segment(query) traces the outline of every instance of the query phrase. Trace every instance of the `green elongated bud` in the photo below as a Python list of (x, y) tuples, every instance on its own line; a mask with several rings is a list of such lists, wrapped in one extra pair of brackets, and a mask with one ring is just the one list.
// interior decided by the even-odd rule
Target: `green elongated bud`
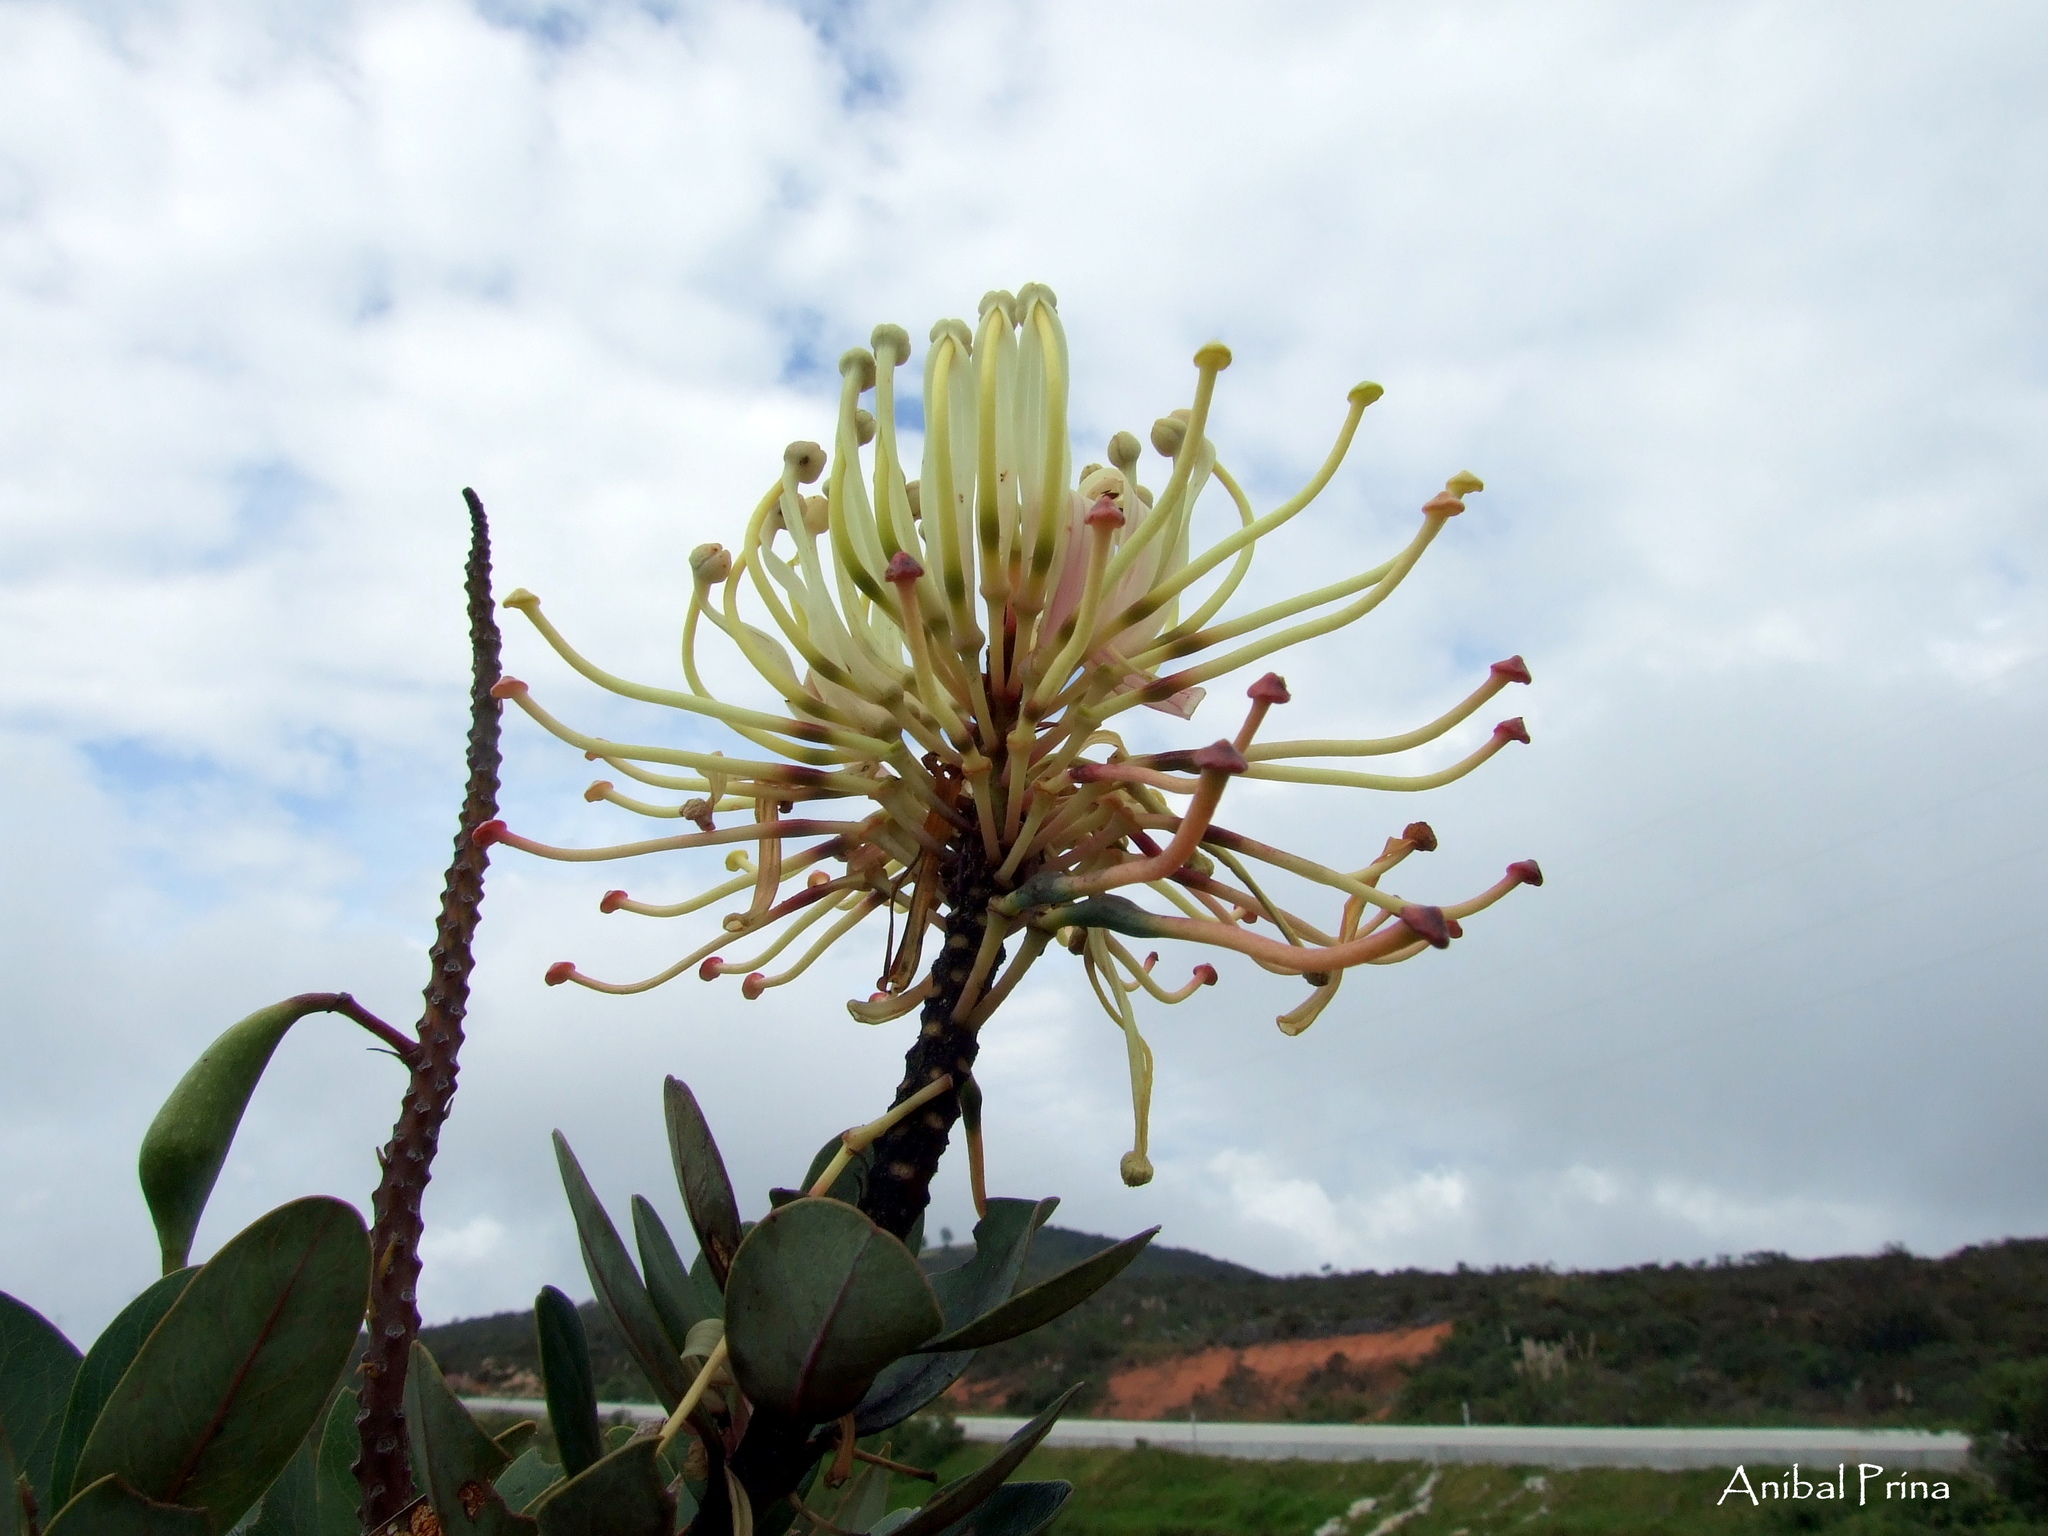
[(252, 1094), (279, 1043), (299, 1018), (334, 1007), (333, 994), (306, 994), (257, 1011), (226, 1030), (202, 1054), (174, 1088), (143, 1137), (138, 1165), (139, 1181), (158, 1233), (164, 1275), (187, 1267), (195, 1232)]
[(604, 1455), (593, 1372), (584, 1325), (576, 1305), (560, 1290), (548, 1285), (535, 1297), (535, 1321), (546, 1400), (565, 1475), (573, 1478)]

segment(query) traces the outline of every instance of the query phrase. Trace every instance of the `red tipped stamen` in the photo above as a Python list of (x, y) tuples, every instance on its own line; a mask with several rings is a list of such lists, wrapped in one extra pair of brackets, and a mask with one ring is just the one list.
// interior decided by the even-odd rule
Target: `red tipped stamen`
[(768, 978), (765, 973), (756, 971), (748, 975), (742, 983), (742, 994), (748, 1000), (756, 1000), (766, 988)]
[(1416, 851), (1429, 852), (1437, 851), (1438, 843), (1437, 837), (1429, 823), (1422, 821), (1417, 821), (1406, 826), (1401, 834), (1401, 838), (1412, 845)]
[(924, 566), (906, 551), (899, 551), (890, 560), (885, 570), (885, 579), (893, 583), (917, 580), (925, 573)]
[(490, 688), (491, 697), (501, 700), (523, 696), (529, 692), (529, 685), (516, 677), (504, 676)]
[(1193, 766), (1205, 772), (1219, 772), (1227, 774), (1241, 774), (1247, 771), (1249, 764), (1239, 749), (1228, 740), (1219, 740), (1189, 754), (1189, 760)]
[(611, 781), (599, 780), (594, 782), (584, 790), (584, 797), (587, 802), (594, 803), (601, 801), (614, 790), (614, 785)]
[(607, 914), (617, 911), (628, 898), (627, 892), (621, 889), (615, 889), (605, 892), (599, 903), (600, 911)]
[(1456, 496), (1447, 491), (1438, 494), (1423, 504), (1421, 509), (1426, 515), (1448, 517), (1457, 515), (1465, 510), (1465, 503)]
[(1508, 865), (1505, 873), (1527, 885), (1539, 887), (1544, 883), (1543, 873), (1535, 860), (1522, 860)]
[(701, 980), (708, 982), (716, 980), (722, 975), (724, 963), (721, 957), (713, 956), (702, 962), (698, 969), (698, 974)]
[(1490, 670), (1491, 674), (1508, 682), (1527, 684), (1532, 682), (1531, 672), (1521, 656), (1516, 655), (1492, 664)]
[(1529, 744), (1531, 738), (1523, 719), (1519, 716), (1496, 724), (1492, 734), (1497, 738), (1503, 738), (1525, 744)]
[(503, 840), (510, 830), (502, 819), (493, 819), (478, 826), (471, 835), (472, 844), (479, 848), (488, 848)]
[(1292, 699), (1284, 679), (1277, 674), (1269, 672), (1253, 683), (1247, 690), (1247, 697), (1256, 702), (1271, 704), (1286, 704)]
[(814, 870), (807, 878), (807, 887), (814, 888), (829, 883), (832, 878), (825, 870)]
[(1434, 947), (1441, 949), (1448, 947), (1452, 936), (1447, 919), (1439, 907), (1420, 904), (1409, 904), (1396, 915), (1398, 920)]
[(1463, 928), (1458, 919), (1447, 917), (1445, 921), (1448, 934), (1450, 938), (1454, 939), (1463, 937)]
[(572, 979), (576, 974), (575, 963), (564, 960), (550, 965), (544, 974), (545, 984), (552, 987), (560, 985)]
[(1213, 965), (1205, 963), (1195, 966), (1193, 976), (1196, 981), (1205, 986), (1212, 986), (1218, 984), (1218, 973)]

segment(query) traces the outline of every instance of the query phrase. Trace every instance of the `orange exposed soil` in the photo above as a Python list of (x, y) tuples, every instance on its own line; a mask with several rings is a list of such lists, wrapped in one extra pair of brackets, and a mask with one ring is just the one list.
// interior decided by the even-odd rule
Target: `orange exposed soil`
[[(1241, 1348), (1217, 1347), (1116, 1371), (1094, 1413), (1101, 1417), (1147, 1420), (1185, 1417), (1191, 1409), (1205, 1417), (1259, 1420), (1286, 1417), (1299, 1405), (1316, 1399), (1360, 1418), (1389, 1406), (1407, 1371), (1434, 1351), (1451, 1334), (1451, 1323), (1430, 1326), (1374, 1333), (1260, 1343)], [(957, 1384), (951, 1394), (957, 1407), (972, 1412), (997, 1408), (1009, 1388), (1003, 1382)]]

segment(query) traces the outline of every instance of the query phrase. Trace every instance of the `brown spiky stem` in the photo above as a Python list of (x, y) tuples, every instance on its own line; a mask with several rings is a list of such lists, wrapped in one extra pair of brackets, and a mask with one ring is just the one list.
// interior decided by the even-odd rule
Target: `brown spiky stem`
[(410, 1346), (421, 1325), (415, 1297), (420, 1267), (421, 1206), (439, 1136), (454, 1095), (488, 850), (471, 835), (497, 813), (500, 708), (490, 691), (500, 676), (500, 638), (491, 602), (489, 537), (485, 510), (473, 490), (464, 489), (473, 534), (465, 579), (473, 659), (467, 788), (451, 863), (446, 876), (411, 1076), (391, 1139), (380, 1155), (382, 1178), (373, 1200), (373, 1268), (368, 1314), (368, 1342), (360, 1368), (359, 1457), (352, 1467), (362, 1494), (358, 1515), (365, 1529), (376, 1530), (415, 1499), (402, 1403)]
[[(952, 1020), (985, 933), (989, 903), (998, 891), (971, 806), (966, 806), (968, 827), (947, 846), (940, 864), (947, 917), (944, 942), (930, 972), (933, 989), (921, 1013), (919, 1035), (907, 1055), (905, 1074), (892, 1103), (900, 1103), (937, 1078), (951, 1073), (956, 1083), (967, 1081), (977, 1052), (976, 1034)], [(961, 1110), (957, 1090), (942, 1093), (877, 1140), (860, 1207), (877, 1224), (906, 1239), (929, 1202), (929, 1186)], [(807, 1470), (833, 1444), (832, 1427), (803, 1424), (756, 1405), (731, 1465), (757, 1511), (781, 1506)], [(721, 1536), (732, 1529), (732, 1511), (721, 1484), (712, 1488), (691, 1530)]]
[[(1000, 893), (979, 832), (971, 829), (953, 837), (940, 863), (947, 912), (942, 949), (931, 969), (932, 990), (920, 1013), (921, 1030), (906, 1057), (906, 1072), (892, 1102), (899, 1103), (941, 1076), (950, 1074), (956, 1084), (968, 1082), (978, 1050), (978, 1039), (966, 1022), (953, 1019), (987, 928), (989, 902)], [(884, 1134), (876, 1143), (861, 1208), (872, 1220), (899, 1238), (906, 1238), (929, 1203), (929, 1187), (961, 1110), (957, 1089), (942, 1094)]]

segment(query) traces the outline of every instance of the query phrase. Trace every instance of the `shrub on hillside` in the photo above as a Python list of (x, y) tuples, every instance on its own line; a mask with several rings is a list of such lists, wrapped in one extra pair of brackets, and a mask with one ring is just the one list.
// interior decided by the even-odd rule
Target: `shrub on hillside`
[(2048, 1515), (2048, 1358), (1998, 1366), (1985, 1374), (1977, 1409), (1971, 1424), (1973, 1459), (1989, 1474), (2000, 1491), (2023, 1511), (2036, 1516)]

